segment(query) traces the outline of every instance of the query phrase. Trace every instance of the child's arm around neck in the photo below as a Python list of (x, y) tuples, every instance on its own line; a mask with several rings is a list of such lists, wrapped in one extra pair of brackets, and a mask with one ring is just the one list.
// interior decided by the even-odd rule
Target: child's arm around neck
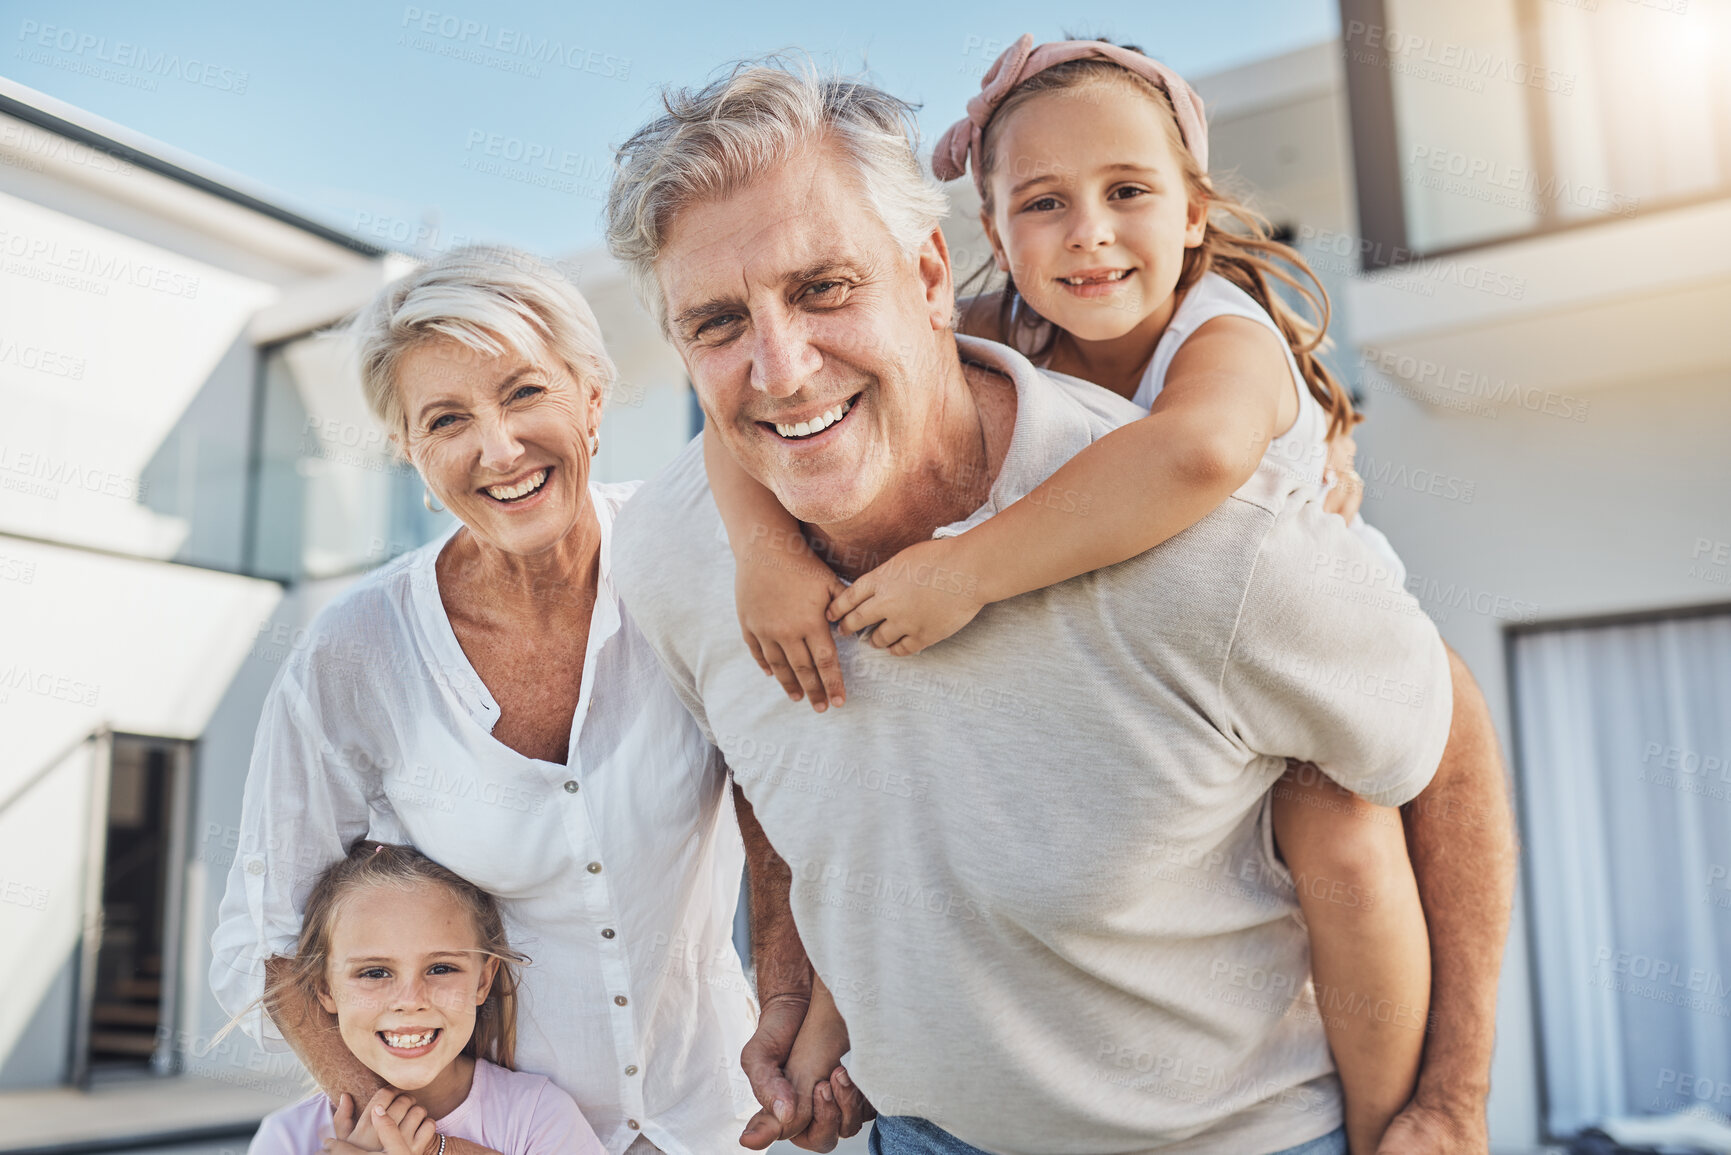
[[(1227, 316), (1208, 321), (1178, 350), (1150, 415), (1113, 431), (1082, 451), (1021, 500), (960, 536), (911, 546), (934, 555), (920, 559), (975, 578), (969, 597), (980, 604), (1003, 600), (1126, 560), (1158, 545), (1202, 519), (1253, 476), (1270, 441), (1292, 423), (1297, 411), (1296, 392), (1279, 337), (1251, 320)], [(872, 643), (910, 654), (949, 635), (955, 594), (892, 577), (915, 569), (893, 559), (840, 595), (830, 613), (850, 632), (881, 621)]]
[(736, 562), (736, 606), (744, 638), (763, 673), (775, 676), (792, 701), (808, 698), (816, 711), (844, 703), (845, 693), (838, 655), (825, 613), (832, 598), (844, 588), (832, 569), (811, 551), (799, 523), (768, 489), (743, 471), (707, 423), (702, 435), (706, 472)]

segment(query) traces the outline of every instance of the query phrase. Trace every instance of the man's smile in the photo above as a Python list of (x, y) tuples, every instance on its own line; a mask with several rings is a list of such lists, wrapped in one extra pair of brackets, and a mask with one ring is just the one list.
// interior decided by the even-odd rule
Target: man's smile
[(784, 441), (802, 443), (816, 439), (822, 434), (840, 426), (853, 410), (861, 395), (857, 393), (812, 416), (794, 421), (758, 421), (757, 425), (772, 432), (775, 436)]

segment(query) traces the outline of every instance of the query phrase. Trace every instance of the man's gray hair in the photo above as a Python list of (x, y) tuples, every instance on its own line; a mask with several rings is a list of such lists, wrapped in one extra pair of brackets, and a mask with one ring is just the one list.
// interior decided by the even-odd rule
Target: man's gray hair
[(727, 75), (696, 91), (670, 88), (662, 94), (666, 110), (621, 145), (606, 209), (608, 248), (625, 266), (638, 295), (665, 332), (665, 304), (653, 271), (674, 216), (687, 205), (728, 197), (811, 144), (831, 143), (852, 163), (868, 204), (906, 254), (914, 253), (948, 212), (947, 197), (922, 170), (916, 155), (918, 135), (913, 106), (857, 79), (820, 75), (811, 62), (775, 58), (737, 63)]

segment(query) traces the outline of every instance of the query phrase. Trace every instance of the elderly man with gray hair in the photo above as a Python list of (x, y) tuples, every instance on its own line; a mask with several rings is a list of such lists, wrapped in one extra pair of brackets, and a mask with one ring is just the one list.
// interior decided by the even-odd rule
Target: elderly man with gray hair
[[(1272, 849), (1265, 797), (1291, 757), (1313, 762), (1348, 788), (1385, 805), (1406, 804), (1416, 871), (1435, 943), (1434, 1019), (1418, 1094), (1385, 1140), (1386, 1151), (1482, 1151), (1495, 986), (1511, 881), (1504, 785), (1441, 755), (1450, 727), (1492, 742), (1482, 700), (1451, 700), (1450, 655), (1409, 598), (1373, 607), (1339, 597), (1316, 578), (1319, 566), (1369, 557), (1311, 489), (1267, 467), (1195, 527), (1130, 561), (988, 607), (956, 637), (909, 659), (841, 638), (849, 705), (818, 715), (764, 684), (734, 622), (732, 557), (696, 441), (622, 510), (614, 540), (617, 588), (693, 715), (730, 766), (752, 874), (753, 926), (762, 1021), (743, 1061), (765, 1108), (745, 1137), (751, 1147), (798, 1133), (814, 1110), (824, 1125), (801, 1139), (820, 1150), (855, 1125), (854, 1087), (875, 1104), (874, 1152), (1046, 1154), (1344, 1151), (1339, 1088), (1322, 1029), (1292, 880)], [(669, 93), (666, 111), (624, 145), (608, 206), (609, 237), (682, 357), (719, 443), (801, 522), (805, 541), (849, 579), (916, 541), (964, 531), (1033, 491), (1069, 457), (1141, 411), (1104, 390), (1038, 369), (1009, 347), (957, 335), (941, 193), (920, 175), (906, 105), (867, 85), (773, 65), (742, 65), (701, 91)], [(844, 416), (813, 438), (776, 431), (840, 408)]]

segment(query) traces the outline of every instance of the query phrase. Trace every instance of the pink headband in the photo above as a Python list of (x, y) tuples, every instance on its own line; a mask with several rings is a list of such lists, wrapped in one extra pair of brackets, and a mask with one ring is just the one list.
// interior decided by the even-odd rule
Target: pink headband
[(935, 143), (932, 160), (933, 173), (941, 182), (958, 179), (972, 168), (976, 189), (984, 196), (984, 183), (980, 167), (983, 131), (997, 108), (1019, 83), (1040, 72), (1071, 60), (1087, 58), (1105, 59), (1149, 80), (1166, 93), (1171, 102), (1182, 140), (1205, 174), (1208, 166), (1208, 147), (1202, 100), (1180, 76), (1159, 62), (1128, 49), (1098, 41), (1054, 41), (1034, 47), (1032, 34), (1024, 34), (994, 62), (981, 80), (981, 93), (968, 101), (966, 117), (952, 125)]

